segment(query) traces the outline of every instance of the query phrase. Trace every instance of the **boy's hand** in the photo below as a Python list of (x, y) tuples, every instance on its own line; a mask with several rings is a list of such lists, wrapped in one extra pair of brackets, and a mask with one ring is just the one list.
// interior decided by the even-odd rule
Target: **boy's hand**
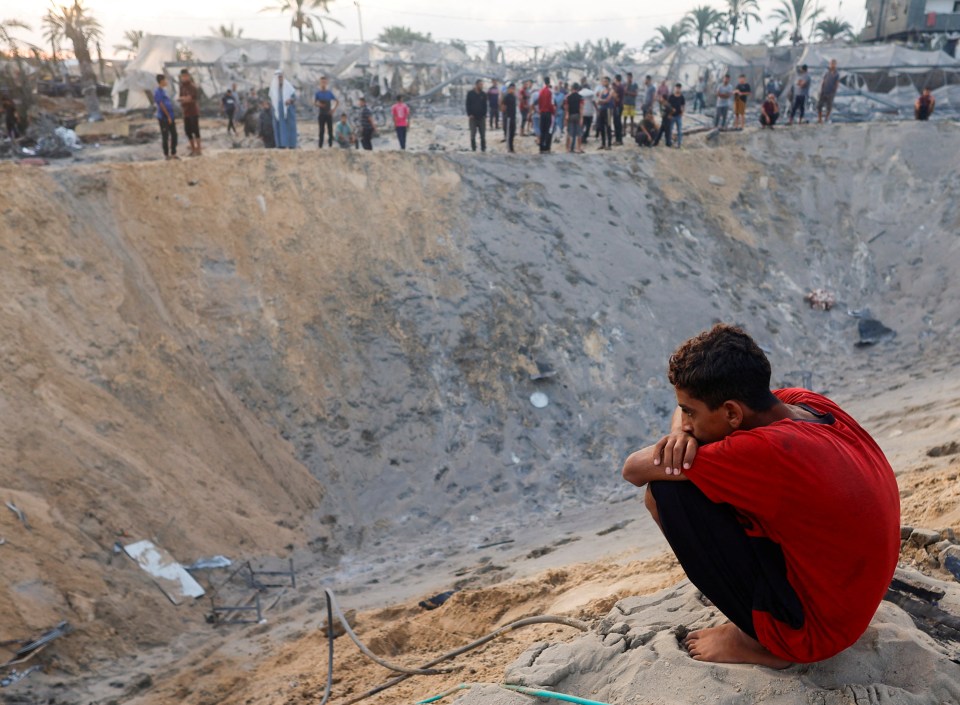
[(655, 444), (654, 449), (654, 465), (663, 465), (666, 475), (680, 475), (682, 471), (690, 468), (698, 450), (699, 444), (692, 435), (683, 431), (673, 431)]

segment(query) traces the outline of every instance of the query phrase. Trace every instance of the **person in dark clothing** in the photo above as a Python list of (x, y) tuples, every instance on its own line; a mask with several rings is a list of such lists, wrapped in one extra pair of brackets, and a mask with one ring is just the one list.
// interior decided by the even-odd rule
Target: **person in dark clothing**
[(202, 152), (199, 122), (199, 90), (194, 82), (187, 69), (181, 69), (180, 74), (180, 101), (183, 114), (184, 130), (190, 144), (190, 156), (201, 156)]
[(371, 151), (373, 148), (372, 143), (372, 139), (376, 131), (376, 124), (372, 112), (368, 106), (365, 98), (359, 98), (360, 116), (361, 145), (364, 150)]
[(677, 110), (674, 103), (669, 99), (674, 96), (668, 96), (665, 98), (661, 98), (661, 123), (660, 128), (654, 141), (654, 146), (658, 146), (662, 138), (665, 138), (665, 143), (668, 148), (673, 146), (673, 140), (672, 136)]
[(800, 67), (794, 89), (794, 94), (789, 120), (789, 125), (793, 124), (795, 116), (799, 111), (799, 121), (802, 125), (804, 121), (806, 105), (810, 91), (810, 78), (808, 70), (808, 66), (805, 64)]
[(8, 138), (12, 141), (20, 137), (19, 117), (15, 102), (9, 95), (4, 94), (2, 100), (2, 108), (5, 119), (5, 125)]
[(924, 87), (921, 95), (915, 102), (915, 118), (919, 121), (927, 121), (934, 112), (936, 102), (931, 92), (929, 87)]
[(620, 74), (616, 74), (614, 80), (613, 89), (615, 97), (615, 103), (612, 110), (615, 144), (619, 146), (623, 144), (622, 140), (623, 132), (622, 112), (625, 95), (625, 87)]
[(516, 125), (518, 105), (518, 101), (516, 93), (516, 87), (514, 83), (510, 83), (507, 88), (507, 92), (502, 97), (503, 118), (508, 148), (508, 152), (514, 153), (514, 141), (516, 134)]
[[(166, 160), (178, 160), (177, 153), (178, 136), (174, 116), (173, 104), (166, 92), (167, 80), (165, 74), (156, 74), (158, 86), (154, 93), (154, 101), (157, 108), (157, 117), (161, 132), (163, 154)], [(6, 98), (3, 105), (6, 109)], [(8, 119), (8, 132), (9, 130), (9, 117)]]
[(521, 117), (520, 132), (520, 136), (525, 136), (528, 122), (530, 122), (530, 98), (531, 82), (526, 79), (522, 84), (519, 94), (519, 109)]
[(258, 131), (258, 135), (261, 139), (265, 148), (276, 148), (275, 136), (273, 122), (273, 112), (270, 100), (266, 99), (262, 102), (259, 116)]
[(582, 114), (583, 100), (579, 93), (580, 87), (579, 83), (574, 83), (571, 91), (564, 100), (564, 107), (567, 123), (567, 129), (568, 151), (572, 153), (583, 153), (582, 144), (577, 144), (581, 137), (581, 132), (583, 124)]
[(234, 118), (237, 106), (237, 99), (232, 90), (228, 89), (221, 100), (221, 107), (224, 114), (228, 120), (227, 131), (229, 135), (232, 132), (236, 136), (237, 132), (234, 122)]
[(776, 96), (770, 92), (761, 107), (759, 119), (762, 128), (773, 128), (777, 121), (780, 115), (779, 105)]
[(499, 129), (500, 125), (500, 112), (499, 108), (500, 96), (500, 91), (497, 80), (493, 78), (491, 88), (487, 91), (489, 122), (490, 129)]
[(469, 119), (470, 137), (472, 151), (476, 151), (477, 147), (476, 137), (479, 131), (481, 151), (485, 152), (486, 148), (485, 134), (488, 100), (483, 89), (483, 81), (478, 79), (473, 90), (468, 92), (466, 98), (466, 113)]
[(596, 95), (597, 115), (597, 128), (601, 143), (599, 149), (604, 150), (609, 150), (611, 145), (610, 124), (612, 110), (615, 106), (615, 94), (610, 86), (610, 79), (604, 76), (601, 82), (601, 88)]
[(544, 77), (544, 85), (541, 89), (538, 96), (538, 111), (540, 115), (540, 153), (546, 153), (550, 151), (552, 140), (552, 121), (554, 117), (556, 109), (550, 85), (550, 77)]
[(319, 134), (319, 148), (323, 147), (324, 135), (325, 129), (328, 134), (328, 146), (333, 147), (334, 135), (333, 117), (340, 103), (336, 98), (333, 92), (329, 90), (327, 76), (322, 76), (319, 83), (319, 88), (315, 93), (314, 99), (314, 104), (318, 112)]
[[(672, 120), (671, 133), (675, 126), (677, 135), (676, 140), (677, 148), (680, 149), (682, 145), (683, 129), (683, 117), (685, 113), (685, 97), (682, 92), (682, 85), (678, 82), (674, 88), (674, 92), (666, 99), (672, 109)], [(670, 135), (668, 135), (667, 146), (671, 146)]]
[(635, 137), (637, 144), (642, 147), (654, 147), (658, 132), (658, 128), (652, 111), (648, 111), (644, 115), (642, 120), (637, 126)]

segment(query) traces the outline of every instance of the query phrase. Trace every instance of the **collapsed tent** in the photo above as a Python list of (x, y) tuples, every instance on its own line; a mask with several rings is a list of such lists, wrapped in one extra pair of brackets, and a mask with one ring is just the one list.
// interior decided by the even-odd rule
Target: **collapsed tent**
[(470, 62), (468, 56), (455, 47), (446, 44), (422, 43), (399, 47), (386, 47), (371, 43), (357, 44), (304, 43), (287, 41), (204, 37), (198, 38), (148, 35), (143, 38), (137, 56), (128, 66), (124, 76), (114, 84), (112, 95), (114, 108), (141, 109), (151, 106), (156, 74), (165, 73), (175, 79), (180, 68), (189, 67), (204, 96), (221, 94), (235, 82), (240, 91), (263, 90), (268, 86), (274, 70), (282, 68), (292, 84), (300, 88), (302, 100), (310, 96), (320, 77), (325, 75), (336, 81), (352, 81), (375, 94), (420, 93), (447, 81)]
[(714, 45), (703, 47), (691, 45), (679, 45), (667, 48), (651, 56), (648, 61), (636, 65), (629, 69), (640, 79), (647, 75), (651, 75), (656, 82), (665, 79), (682, 83), (685, 90), (692, 90), (701, 78), (706, 77), (706, 96), (711, 97), (725, 74), (731, 74), (734, 84), (739, 73), (745, 74), (752, 86), (759, 89), (762, 84), (765, 67), (765, 59), (756, 62), (748, 60), (731, 47)]

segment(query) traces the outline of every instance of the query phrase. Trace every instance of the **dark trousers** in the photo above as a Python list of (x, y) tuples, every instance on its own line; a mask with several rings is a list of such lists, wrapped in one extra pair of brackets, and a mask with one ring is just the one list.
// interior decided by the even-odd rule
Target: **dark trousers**
[(546, 152), (550, 151), (552, 142), (552, 122), (554, 115), (551, 113), (540, 113), (540, 152)]
[(613, 123), (616, 143), (618, 144), (622, 143), (623, 131), (623, 126), (621, 110), (618, 106), (613, 109)]
[(366, 127), (361, 130), (361, 145), (363, 149), (368, 151), (373, 149), (372, 145), (373, 129), (374, 128)]
[(500, 125), (500, 116), (499, 107), (496, 103), (492, 103), (488, 106), (489, 110), (489, 127), (492, 129), (499, 129)]
[(582, 139), (581, 137), (582, 144), (587, 144), (594, 116), (590, 115), (589, 116), (583, 116)]
[(653, 146), (657, 146), (662, 138), (665, 138), (665, 143), (667, 147), (672, 147), (672, 137), (674, 122), (673, 117), (661, 116), (661, 124), (653, 145)]
[(779, 112), (775, 113), (771, 116), (766, 113), (765, 111), (761, 110), (759, 119), (762, 126), (773, 127), (776, 123), (779, 117)]
[(328, 131), (328, 145), (332, 148), (334, 139), (333, 132), (333, 119), (332, 114), (322, 114), (318, 117), (319, 129), (319, 148), (323, 147), (325, 127)]
[(177, 151), (178, 137), (175, 121), (168, 121), (164, 119), (158, 119), (161, 132), (163, 154), (166, 156), (176, 156)]
[(397, 126), (395, 128), (398, 140), (401, 150), (406, 150), (406, 144), (407, 126)]
[(610, 130), (610, 117), (608, 109), (602, 109), (598, 111), (597, 118), (597, 127), (601, 142), (601, 147), (606, 147), (610, 146), (611, 139)]
[(505, 115), (504, 118), (503, 123), (507, 141), (509, 152), (514, 152), (514, 141), (516, 133), (516, 116), (509, 116)]
[(476, 138), (479, 131), (480, 143), (481, 151), (485, 151), (486, 147), (485, 136), (485, 116), (470, 116), (469, 120), (470, 130), (470, 135), (471, 147), (474, 152), (477, 148)]
[(226, 115), (228, 119), (227, 131), (228, 133), (233, 132), (233, 134), (237, 134), (237, 132), (234, 121), (235, 110), (227, 110)]
[(780, 546), (767, 538), (747, 536), (744, 525), (747, 521), (729, 505), (712, 503), (691, 481), (659, 481), (648, 484), (654, 497), (664, 534), (689, 579), (728, 619), (751, 637), (757, 638), (753, 623), (753, 611), (763, 611), (797, 630), (804, 622), (803, 608), (793, 588), (787, 580), (784, 555)]
[(790, 113), (790, 121), (792, 122), (797, 112), (799, 111), (800, 121), (803, 121), (805, 114), (806, 100), (806, 96), (795, 96)]

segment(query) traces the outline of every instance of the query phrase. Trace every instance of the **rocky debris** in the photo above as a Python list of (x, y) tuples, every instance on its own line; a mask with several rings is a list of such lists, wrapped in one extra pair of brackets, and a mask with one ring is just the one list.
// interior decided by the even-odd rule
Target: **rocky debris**
[(891, 339), (897, 336), (895, 332), (876, 319), (870, 318), (860, 318), (858, 322), (858, 329), (859, 339), (856, 344), (857, 347), (862, 347), (874, 345), (885, 340)]
[(931, 571), (943, 570), (953, 576), (956, 580), (960, 581), (960, 544), (953, 529), (949, 528), (935, 530), (902, 526), (901, 531), (901, 559), (922, 570)]
[(808, 303), (811, 308), (822, 311), (828, 311), (832, 309), (836, 302), (835, 295), (831, 292), (821, 288), (816, 288), (804, 296), (804, 301)]
[(956, 441), (951, 441), (942, 445), (930, 448), (926, 453), (928, 457), (939, 457), (953, 455), (960, 453), (960, 444)]

